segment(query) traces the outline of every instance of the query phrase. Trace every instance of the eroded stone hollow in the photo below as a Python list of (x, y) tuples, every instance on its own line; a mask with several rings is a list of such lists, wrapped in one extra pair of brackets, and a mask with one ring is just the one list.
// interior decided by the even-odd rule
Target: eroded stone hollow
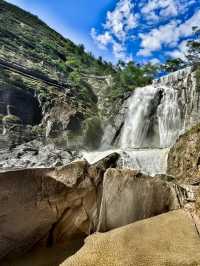
[(17, 117), (21, 120), (24, 125), (36, 125), (40, 123), (42, 118), (42, 112), (38, 99), (34, 95), (34, 91), (30, 91), (10, 86), (8, 87), (6, 84), (5, 88), (1, 85), (0, 92), (0, 114), (4, 116), (9, 115), (13, 115)]

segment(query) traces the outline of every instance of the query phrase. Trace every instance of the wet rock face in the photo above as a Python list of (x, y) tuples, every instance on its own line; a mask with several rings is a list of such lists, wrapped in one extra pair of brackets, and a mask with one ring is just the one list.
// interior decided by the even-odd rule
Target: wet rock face
[(101, 145), (102, 146), (106, 148), (108, 147), (117, 146), (119, 141), (122, 130), (123, 130), (124, 124), (125, 119), (128, 108), (128, 100), (130, 96), (129, 94), (129, 96), (123, 103), (120, 107), (120, 108), (119, 112), (108, 121), (107, 120), (107, 124), (104, 130), (104, 133), (102, 138)]
[(174, 176), (179, 183), (184, 183), (198, 185), (200, 184), (200, 143), (199, 138), (200, 140), (200, 126), (198, 125), (189, 130), (188, 132), (181, 136), (179, 138), (175, 144), (171, 149), (169, 153), (168, 160), (168, 168), (167, 173), (173, 176)]
[(7, 115), (7, 107), (11, 105), (11, 111), (13, 115), (20, 118), (23, 124), (34, 125), (38, 124), (40, 123), (42, 118), (41, 109), (38, 101), (31, 92), (26, 91), (23, 89), (15, 88), (11, 86), (9, 87), (10, 88), (6, 87), (5, 88), (1, 87), (0, 92), (0, 103), (1, 101), (0, 110), (0, 114), (5, 115)]

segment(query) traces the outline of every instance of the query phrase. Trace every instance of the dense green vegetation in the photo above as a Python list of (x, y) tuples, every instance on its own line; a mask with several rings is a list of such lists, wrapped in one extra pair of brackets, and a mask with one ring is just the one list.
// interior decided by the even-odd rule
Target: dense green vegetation
[(164, 63), (161, 67), (161, 69), (167, 72), (173, 72), (183, 68), (187, 66), (186, 61), (185, 63), (182, 59), (178, 58), (174, 58), (172, 59), (167, 59), (165, 63), (165, 65)]
[[(83, 45), (76, 45), (69, 40), (64, 38), (59, 34), (50, 28), (37, 17), (13, 5), (9, 4), (2, 0), (0, 0), (0, 58), (19, 64), (24, 66), (24, 67), (64, 83), (70, 82), (72, 87), (79, 102), (87, 106), (95, 105), (97, 100), (90, 85), (81, 78), (80, 72), (86, 69), (88, 73), (98, 73), (98, 75), (103, 75), (115, 72), (111, 64), (103, 61), (102, 59), (96, 59), (91, 54), (86, 53)], [(49, 87), (39, 84), (31, 81), (13, 73), (3, 70), (0, 74), (0, 81), (9, 84), (25, 89), (29, 89), (30, 88), (39, 90), (38, 92), (49, 101), (48, 93)]]
[(100, 74), (113, 72), (112, 65), (100, 59), (96, 60), (91, 54), (86, 53), (83, 45), (76, 45), (69, 40), (64, 38), (59, 34), (50, 28), (35, 16), (1, 0), (0, 3), (0, 38), (1, 56), (6, 56), (11, 60), (33, 68), (52, 76), (62, 80), (67, 78), (67, 74), (74, 70), (73, 68), (87, 69), (88, 72), (96, 72)]
[(125, 63), (121, 61), (117, 64), (117, 71), (114, 75), (114, 83), (115, 85), (111, 94), (111, 97), (120, 97), (129, 92), (133, 91), (134, 88), (144, 86), (152, 82), (153, 78), (155, 78), (158, 68), (154, 65), (150, 64), (142, 65), (136, 64), (133, 62)]

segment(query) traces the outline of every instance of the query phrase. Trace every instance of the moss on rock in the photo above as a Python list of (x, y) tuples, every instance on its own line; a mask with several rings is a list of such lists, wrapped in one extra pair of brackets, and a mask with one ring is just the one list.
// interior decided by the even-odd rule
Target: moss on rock
[(179, 183), (183, 183), (194, 184), (200, 182), (200, 140), (199, 142), (200, 136), (200, 123), (181, 136), (179, 138), (175, 144), (170, 150), (168, 158), (168, 168), (167, 173), (170, 175), (174, 176)]
[(98, 148), (99, 144), (100, 144), (101, 138), (103, 134), (102, 126), (101, 125), (101, 121), (99, 117), (95, 116), (90, 118), (89, 118), (85, 120), (85, 125), (84, 129), (85, 133), (85, 145), (89, 147), (90, 148)]
[(6, 124), (8, 123), (13, 124), (22, 124), (22, 120), (17, 116), (13, 115), (7, 115), (3, 117), (2, 122)]
[(0, 114), (0, 123), (1, 125), (4, 115)]

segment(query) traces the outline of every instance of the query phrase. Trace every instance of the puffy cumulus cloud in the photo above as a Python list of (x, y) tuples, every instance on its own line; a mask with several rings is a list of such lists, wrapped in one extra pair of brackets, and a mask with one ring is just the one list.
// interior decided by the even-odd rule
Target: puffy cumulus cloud
[(142, 34), (139, 35), (141, 39), (141, 48), (137, 54), (141, 56), (151, 56), (152, 52), (160, 50), (165, 46), (170, 48), (176, 46), (179, 42), (181, 38), (185, 38), (191, 36), (192, 34), (192, 30), (193, 26), (195, 26), (199, 24), (200, 18), (200, 10), (198, 10), (191, 18), (187, 20), (183, 23), (177, 20), (174, 20), (168, 23), (150, 31), (150, 32)]
[(200, 10), (198, 10), (192, 17), (180, 25), (178, 29), (177, 30), (180, 38), (180, 36), (186, 37), (192, 34), (192, 27), (197, 26), (199, 26), (200, 20)]
[(180, 15), (182, 13), (186, 12), (189, 6), (190, 6), (195, 3), (195, 0), (148, 0), (145, 4), (144, 2), (141, 11), (144, 14), (146, 14), (147, 18), (151, 20), (152, 19), (160, 19), (167, 18)]
[(113, 42), (113, 39), (110, 33), (107, 31), (102, 34), (100, 34), (98, 35), (94, 27), (93, 29), (92, 27), (91, 31), (91, 35), (93, 39), (98, 45), (101, 49), (106, 49), (106, 48), (108, 44)]
[(126, 50), (126, 48), (124, 47), (125, 46), (117, 42), (113, 42), (113, 53), (115, 57), (115, 58), (124, 60), (126, 62), (132, 61), (133, 59), (132, 55), (127, 55)]
[(155, 51), (159, 50), (161, 49), (163, 44), (167, 44), (176, 43), (177, 41), (177, 37), (174, 33), (177, 27), (177, 23), (176, 21), (172, 21), (172, 22), (166, 25), (162, 26), (161, 25), (158, 29), (154, 29), (148, 33), (139, 35), (141, 39), (141, 46), (143, 48), (139, 50), (138, 55), (145, 56), (151, 56), (152, 52)]
[(146, 15), (148, 19), (152, 20), (156, 20), (164, 16), (177, 16), (178, 12), (178, 9), (177, 2), (173, 0), (149, 0), (142, 8), (141, 12)]
[(107, 45), (110, 44), (112, 48), (115, 58), (125, 60), (123, 61), (128, 62), (132, 60), (133, 59), (131, 56), (126, 54), (126, 50), (125, 45), (122, 44), (122, 43), (115, 41), (109, 32), (107, 31), (103, 34), (96, 35), (98, 34), (97, 33), (95, 29), (93, 27), (91, 30), (91, 35), (93, 39), (97, 44), (100, 49), (107, 49)]
[(183, 41), (180, 43), (179, 42), (178, 48), (172, 51), (166, 52), (166, 54), (173, 58), (179, 58), (183, 60), (187, 59), (186, 58), (186, 55), (188, 50), (188, 46), (187, 45), (188, 41), (185, 40)]
[(124, 41), (124, 40), (127, 36), (128, 31), (136, 27), (137, 25), (137, 16), (134, 15), (134, 5), (133, 1), (129, 0), (121, 0), (117, 3), (116, 7), (113, 12), (108, 11), (105, 26), (104, 24), (105, 29), (109, 30), (117, 39)]
[(107, 14), (105, 23), (103, 25), (103, 30), (98, 35), (96, 29), (92, 28), (91, 31), (91, 35), (93, 39), (101, 49), (105, 49), (111, 43), (112, 50), (115, 57), (122, 59), (126, 61), (130, 59), (130, 56), (126, 52), (126, 45), (125, 43), (128, 38), (129, 31), (137, 27), (138, 15), (134, 13), (134, 2), (131, 0), (120, 0), (113, 11), (108, 11)]
[(154, 58), (150, 60), (150, 63), (154, 65), (155, 65), (160, 63), (160, 60), (158, 58)]
[(121, 58), (124, 57), (125, 48), (119, 43), (115, 42), (113, 45), (113, 50), (114, 54), (117, 58)]
[(141, 7), (141, 14), (146, 15), (146, 19), (152, 21), (156, 21), (167, 20), (171, 17), (174, 17), (179, 16), (183, 13), (187, 12), (189, 7), (194, 4), (195, 4), (196, 0), (148, 0), (147, 2), (143, 2), (142, 6)]
[(127, 60), (133, 57), (128, 54), (134, 53), (135, 58), (140, 58), (140, 60), (148, 58), (155, 62), (159, 59), (153, 57), (155, 53), (159, 53), (164, 49), (164, 53), (172, 56), (183, 55), (184, 45), (181, 43), (180, 49), (175, 47), (183, 40), (190, 37), (192, 34), (192, 27), (197, 25), (198, 27), (200, 20), (200, 0), (122, 0), (118, 0), (114, 9), (107, 12), (106, 19), (98, 30), (93, 28), (91, 31), (91, 36), (100, 48), (104, 49), (107, 47), (111, 48), (114, 56), (121, 59)]

